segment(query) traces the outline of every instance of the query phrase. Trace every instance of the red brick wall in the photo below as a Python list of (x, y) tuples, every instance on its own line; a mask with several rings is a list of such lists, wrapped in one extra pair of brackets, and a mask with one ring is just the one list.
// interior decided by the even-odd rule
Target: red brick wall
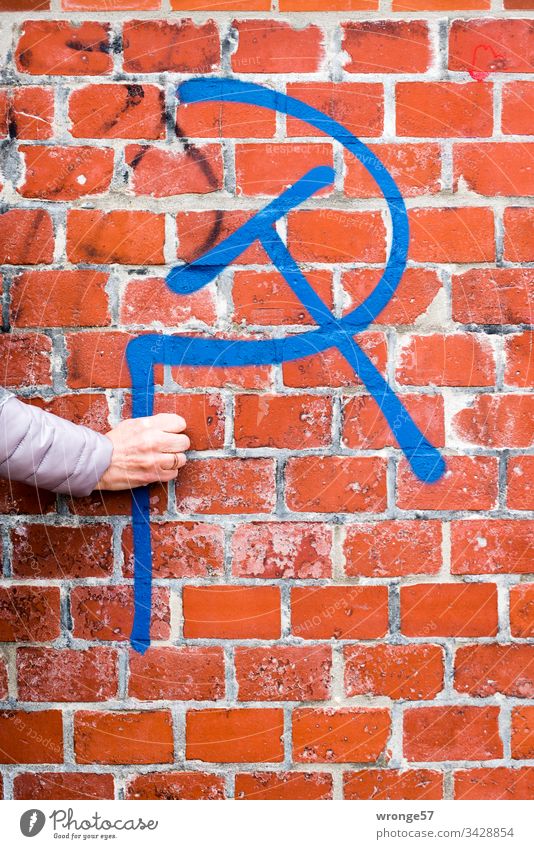
[(0, 248), (3, 276), (2, 381), (30, 401), (102, 431), (130, 411), (129, 377), (123, 356), (127, 340), (145, 329), (224, 334), (285, 335), (310, 321), (256, 244), (214, 285), (191, 297), (172, 296), (162, 282), (169, 265), (201, 254), (208, 239), (221, 239), (315, 163), (335, 164), (337, 184), (290, 215), (287, 242), (320, 294), (339, 316), (371, 291), (387, 255), (389, 232), (384, 203), (363, 167), (299, 121), (244, 107), (178, 106), (173, 92), (178, 81), (197, 74), (229, 74), (271, 85), (331, 113), (370, 145), (391, 171), (406, 199), (411, 225), (410, 262), (397, 296), (358, 341), (400, 394), (422, 430), (447, 455), (448, 473), (440, 483), (423, 485), (412, 476), (377, 408), (339, 356), (331, 352), (277, 368), (160, 370), (157, 409), (179, 411), (189, 420), (194, 452), (175, 489), (154, 488), (152, 497), (155, 580), (152, 648), (142, 657), (128, 650), (132, 610), (132, 549), (128, 494), (70, 500), (1, 482), (3, 577), (0, 589), (0, 756), (5, 797), (249, 798), (532, 798), (534, 794), (534, 585), (532, 579), (533, 440), (532, 355), (534, 108), (532, 0), (442, 0), (208, 0), (3, 0), (2, 177)]

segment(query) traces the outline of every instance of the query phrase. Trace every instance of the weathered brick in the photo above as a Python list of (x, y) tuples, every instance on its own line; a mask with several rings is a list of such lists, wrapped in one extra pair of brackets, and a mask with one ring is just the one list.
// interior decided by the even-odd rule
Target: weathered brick
[(390, 718), (389, 711), (382, 709), (350, 708), (321, 710), (317, 709), (302, 708), (293, 711), (293, 758), (298, 763), (335, 763), (374, 762), (380, 757), (387, 743), (390, 730)]
[(238, 647), (235, 656), (236, 677), (238, 685), (238, 698), (242, 701), (320, 701), (328, 698), (330, 694), (331, 648), (324, 646), (301, 647), (291, 646), (273, 646), (262, 648), (252, 648)]

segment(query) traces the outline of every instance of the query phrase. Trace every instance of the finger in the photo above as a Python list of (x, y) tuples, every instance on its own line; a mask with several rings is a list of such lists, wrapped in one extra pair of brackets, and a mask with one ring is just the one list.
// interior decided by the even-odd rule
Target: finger
[(157, 450), (164, 453), (182, 453), (190, 449), (190, 438), (185, 434), (174, 434), (162, 432), (158, 434), (157, 445)]
[(176, 471), (185, 465), (186, 461), (186, 455), (183, 453), (177, 452), (173, 454), (164, 453), (160, 455), (158, 462), (158, 469), (165, 472), (176, 470)]
[(175, 433), (179, 433), (185, 430), (186, 426), (185, 418), (176, 414), (166, 413), (160, 413), (148, 418), (151, 426), (165, 432)]

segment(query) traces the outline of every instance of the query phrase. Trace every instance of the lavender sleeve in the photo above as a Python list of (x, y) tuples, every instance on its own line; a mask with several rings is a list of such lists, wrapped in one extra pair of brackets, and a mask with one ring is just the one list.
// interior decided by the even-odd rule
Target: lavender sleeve
[(74, 423), (21, 401), (5, 389), (0, 389), (0, 476), (33, 485), (56, 492), (78, 496), (89, 495), (110, 464), (114, 445), (109, 438), (81, 425)]

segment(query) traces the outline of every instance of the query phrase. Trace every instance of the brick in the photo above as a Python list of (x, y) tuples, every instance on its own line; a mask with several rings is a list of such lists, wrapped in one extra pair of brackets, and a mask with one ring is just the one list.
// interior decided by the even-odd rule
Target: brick
[[(133, 619), (133, 588), (129, 586), (78, 586), (71, 591), (71, 607), (73, 636), (83, 639), (91, 640), (96, 639), (104, 641), (122, 641), (129, 640)], [(151, 635), (153, 639), (168, 640), (170, 633), (169, 591), (162, 587), (154, 587), (152, 600)]]
[[(186, 262), (190, 262), (204, 254), (207, 249), (215, 247), (251, 218), (254, 212), (240, 209), (232, 210), (225, 210), (211, 209), (192, 212), (178, 211), (176, 215), (176, 228), (178, 239), (178, 258)], [(264, 264), (269, 261), (266, 253), (257, 240), (235, 260), (235, 265), (255, 263)]]
[(435, 521), (425, 521), (419, 519), (415, 521), (394, 519), (368, 523), (347, 525), (343, 542), (343, 553), (345, 560), (345, 573), (349, 576), (363, 576), (379, 578), (416, 574), (437, 573), (442, 565), (441, 544), (442, 536), (440, 523)]
[(519, 510), (534, 510), (534, 457), (529, 456), (519, 457), (512, 457), (508, 460), (507, 471), (507, 505), (510, 509)]
[(208, 762), (233, 763), (274, 763), (283, 761), (282, 735), (283, 731), (283, 712), (279, 709), (250, 709), (246, 708), (232, 709), (199, 710), (188, 711), (186, 715), (186, 759)]
[(480, 637), (494, 636), (497, 632), (497, 589), (495, 584), (481, 583), (477, 584), (436, 583), (412, 585), (401, 587), (401, 631), (407, 636), (429, 636)]
[(495, 19), (454, 20), (451, 24), (449, 35), (449, 69), (456, 71), (476, 71), (482, 77), (493, 72), (499, 73), (532, 73), (532, 66), (530, 62), (532, 50), (532, 39), (531, 22), (527, 19), (499, 19)]
[(45, 140), (53, 136), (54, 100), (54, 92), (52, 88), (37, 86), (21, 86), (10, 90), (8, 102), (8, 130), (10, 137), (22, 140)]
[[(82, 516), (99, 516), (122, 515), (127, 516), (131, 515), (131, 494), (129, 490), (117, 491), (95, 491), (90, 495), (69, 500), (69, 509), (72, 514)], [(160, 515), (167, 509), (168, 497), (168, 488), (166, 483), (157, 483), (149, 486), (149, 502), (151, 517)]]
[(198, 194), (205, 194), (223, 189), (223, 165), (221, 147), (216, 144), (207, 144), (195, 148), (194, 153), (190, 149), (183, 152), (175, 152), (153, 146), (139, 145), (127, 145), (125, 153), (126, 161), (131, 170), (130, 186), (134, 194), (159, 198), (191, 193)]
[(472, 323), (493, 325), (529, 323), (534, 310), (534, 297), (532, 289), (532, 276), (530, 271), (517, 268), (479, 269), (470, 270), (462, 274), (452, 275), (452, 316), (454, 321), (466, 324)]
[(488, 644), (459, 647), (456, 651), (454, 673), (454, 686), (457, 691), (479, 697), (486, 697), (500, 693), (507, 696), (521, 698), (532, 698), (534, 693), (534, 647), (523, 645)]
[(530, 759), (534, 757), (534, 709), (531, 705), (512, 709), (511, 732), (512, 732), (511, 743), (511, 754), (513, 759)]
[(232, 538), (232, 571), (236, 577), (273, 579), (280, 578), (317, 579), (330, 577), (332, 570), (331, 558), (332, 538), (332, 530), (327, 524), (270, 522), (264, 523), (241, 524), (237, 527)]
[(271, 389), (273, 381), (271, 366), (221, 367), (180, 366), (171, 368), (171, 374), (178, 387), (186, 389), (202, 387), (203, 389), (214, 388), (220, 388), (244, 390), (248, 389), (252, 390)]
[(185, 586), (183, 592), (184, 637), (189, 638), (242, 639), (276, 639), (280, 637), (280, 592), (278, 587), (270, 586), (245, 586), (216, 585), (212, 586)]
[(531, 571), (534, 542), (534, 522), (520, 519), (514, 520), (494, 520), (456, 521), (451, 523), (451, 570), (453, 574), (480, 574), (527, 573)]
[(23, 525), (19, 524), (11, 531), (13, 574), (20, 578), (59, 579), (95, 577), (99, 578), (110, 577), (113, 569), (112, 528), (108, 525), (85, 525), (77, 527), (35, 524)]
[(467, 770), (460, 770), (454, 773), (454, 798), (460, 800), (480, 799), (511, 800), (525, 800), (534, 798), (534, 767), (526, 767), (517, 768), (499, 767)]
[(423, 11), (460, 10), (466, 9), (483, 10), (490, 8), (490, 0), (392, 0), (392, 11)]
[(128, 695), (136, 699), (147, 700), (171, 699), (176, 700), (209, 700), (223, 698), (225, 691), (224, 666), (223, 651), (221, 647), (193, 647), (181, 648), (173, 647), (150, 648), (142, 655), (134, 651), (130, 651), (130, 672), (128, 686)]
[(534, 636), (534, 584), (523, 583), (515, 586), (510, 589), (510, 617), (511, 633), (513, 637), (529, 638)]
[(446, 458), (446, 471), (441, 479), (433, 483), (424, 483), (418, 480), (410, 469), (406, 461), (402, 460), (399, 465), (398, 480), (397, 505), (402, 509), (429, 510), (490, 510), (496, 505), (498, 483), (496, 458), (477, 456), (454, 456)]
[(195, 103), (180, 103), (176, 113), (176, 132), (178, 136), (185, 138), (273, 138), (276, 128), (276, 114), (260, 107), (243, 104), (224, 102), (201, 102)]
[(387, 743), (390, 730), (390, 718), (389, 711), (382, 709), (353, 708), (320, 710), (316, 709), (303, 708), (293, 711), (293, 760), (302, 763), (322, 763), (375, 762), (382, 753)]
[[(351, 387), (361, 385), (361, 381), (351, 366), (338, 350), (333, 347), (317, 354), (283, 363), (283, 378), (285, 386), (298, 388), (319, 387)], [(376, 331), (358, 334), (354, 339), (381, 373), (385, 372), (388, 355), (387, 341), (384, 333)]]
[[(161, 0), (106, 0), (106, 11), (151, 10), (158, 10), (161, 5)], [(62, 9), (66, 11), (102, 11), (101, 0), (61, 0)]]
[[(209, 524), (195, 523), (160, 522), (152, 524), (151, 530), (153, 543), (153, 575), (160, 578), (212, 577), (223, 573), (224, 557), (224, 533), (222, 528)], [(122, 540), (124, 559), (123, 574), (127, 577), (133, 577), (134, 558), (133, 553), (133, 538), (131, 526), (124, 528)]]
[(342, 50), (349, 55), (343, 66), (346, 72), (359, 74), (364, 73), (376, 74), (389, 73), (423, 73), (429, 69), (431, 61), (431, 48), (427, 23), (423, 21), (370, 21), (362, 22), (352, 21), (342, 25)]
[(332, 398), (302, 395), (288, 396), (263, 394), (259, 395), (246, 394), (235, 396), (234, 438), (236, 446), (247, 448), (267, 447), (272, 448), (301, 449), (327, 446), (331, 443), (332, 415)]
[(2, 11), (26, 11), (30, 10), (34, 11), (44, 11), (50, 8), (50, 0), (2, 0)]
[(170, 0), (171, 9), (175, 11), (231, 11), (269, 11), (271, 7), (271, 0)]
[(219, 800), (225, 798), (224, 779), (223, 775), (213, 775), (196, 771), (192, 772), (149, 773), (136, 776), (128, 781), (126, 788), (126, 798), (138, 800)]
[(504, 84), (502, 92), (502, 133), (507, 134), (519, 134), (532, 135), (532, 124), (528, 117), (534, 107), (534, 84), (527, 81), (515, 81)]
[(143, 277), (129, 280), (121, 297), (120, 320), (122, 324), (133, 326), (160, 325), (164, 323), (171, 326), (198, 321), (211, 325), (216, 322), (216, 310), (214, 292), (207, 289), (188, 295), (178, 297), (169, 289), (163, 277)]
[(312, 73), (319, 70), (323, 54), (323, 34), (317, 26), (311, 24), (295, 30), (289, 23), (270, 20), (242, 20), (232, 22), (238, 37), (237, 50), (231, 55), (231, 68), (236, 73), (272, 73), (276, 74), (295, 73)]
[(502, 757), (503, 753), (498, 724), (499, 708), (491, 706), (456, 706), (452, 705), (409, 709), (404, 714), (404, 752), (408, 761), (445, 761), (488, 760)]
[(70, 262), (139, 264), (155, 265), (164, 263), (163, 251), (165, 236), (163, 214), (139, 210), (115, 210), (108, 212), (97, 210), (69, 210), (67, 217), (67, 252)]
[(14, 777), (13, 790), (13, 798), (21, 800), (39, 799), (44, 800), (101, 800), (114, 798), (114, 783), (113, 776), (109, 774), (62, 772), (32, 773), (21, 773)]
[(110, 26), (105, 23), (85, 21), (78, 24), (67, 21), (47, 20), (25, 20), (22, 27), (22, 34), (16, 49), (16, 64), (21, 73), (37, 75), (99, 75), (112, 73), (113, 65), (109, 40)]
[(278, 773), (260, 771), (255, 773), (236, 773), (235, 792), (235, 798), (239, 800), (317, 800), (332, 799), (333, 795), (332, 776), (325, 773), (282, 772)]
[(346, 694), (350, 697), (359, 695), (384, 696), (394, 699), (417, 701), (437, 697), (444, 685), (444, 673), (442, 649), (438, 646), (430, 645), (377, 645), (375, 646), (350, 646), (344, 648), (345, 673), (344, 682)]
[[(377, 83), (345, 82), (331, 82), (322, 80), (310, 82), (288, 82), (286, 90), (288, 95), (306, 103), (338, 122), (344, 127), (358, 137), (373, 137), (380, 136), (383, 130), (384, 112), (382, 84)], [(288, 136), (299, 136), (322, 135), (321, 131), (311, 126), (306, 122), (288, 115), (286, 122)]]
[(486, 337), (469, 334), (454, 333), (447, 335), (436, 334), (420, 336), (414, 335), (405, 337), (399, 353), (397, 372), (397, 380), (403, 384), (424, 386), (429, 384), (443, 386), (489, 386), (495, 382), (495, 366), (493, 350)]
[(259, 648), (237, 647), (235, 655), (235, 666), (239, 701), (318, 701), (326, 699), (330, 696), (331, 650), (328, 646), (270, 646)]
[(534, 208), (522, 208), (508, 207), (504, 212), (504, 259), (513, 262), (534, 262), (534, 250), (532, 238), (532, 229), (534, 225)]
[(34, 587), (23, 585), (0, 586), (0, 642), (7, 642), (27, 641), (32, 642), (45, 642), (56, 639), (60, 633), (60, 602), (59, 587)]
[(0, 339), (0, 358), (2, 362), (2, 383), (4, 387), (21, 388), (25, 386), (33, 387), (40, 386), (51, 386), (51, 360), (52, 344), (50, 338), (41, 333), (19, 333), (15, 334), (1, 334)]
[(58, 270), (35, 270), (27, 271), (15, 277), (11, 287), (11, 322), (18, 327), (105, 326), (110, 323), (110, 317), (106, 287), (108, 280), (108, 274), (94, 270)]
[(163, 21), (128, 21), (123, 26), (123, 68), (128, 73), (155, 73), (166, 72), (204, 74), (218, 68), (220, 52), (218, 29), (214, 20), (197, 25), (190, 19), (182, 19), (177, 22)]
[[(250, 196), (278, 196), (283, 190), (292, 185), (298, 177), (302, 176), (314, 167), (323, 166), (333, 167), (333, 150), (331, 144), (323, 143), (285, 142), (281, 143), (257, 143), (235, 144), (236, 194)], [(329, 186), (314, 195), (318, 197), (331, 193), (333, 186)]]
[(19, 147), (19, 151), (24, 156), (25, 172), (25, 182), (18, 190), (23, 197), (60, 201), (74, 200), (84, 196), (104, 193), (109, 189), (113, 173), (113, 150), (93, 147), (48, 147), (32, 145)]
[(67, 382), (70, 388), (79, 389), (102, 387), (103, 388), (130, 387), (131, 381), (126, 358), (126, 346), (132, 337), (128, 334), (118, 331), (111, 331), (104, 334), (96, 331), (67, 333), (65, 337), (67, 353)]
[(384, 224), (381, 214), (377, 212), (347, 211), (336, 209), (293, 210), (288, 216), (288, 246), (295, 260), (303, 262), (345, 263), (354, 262), (383, 262), (385, 258), (385, 233)]
[(409, 257), (416, 262), (449, 263), (466, 263), (491, 262), (495, 260), (494, 223), (493, 212), (490, 208), (470, 207), (429, 208), (410, 209), (409, 218), (411, 235)]
[(49, 399), (36, 397), (28, 399), (29, 403), (63, 418), (67, 418), (74, 423), (83, 425), (104, 434), (109, 431), (109, 411), (107, 397), (103, 394), (81, 394), (57, 395)]
[(446, 82), (413, 81), (396, 83), (396, 127), (398, 136), (439, 138), (444, 137), (460, 138), (465, 137), (487, 137), (491, 135), (493, 126), (492, 97), (492, 85), (479, 82)]
[[(441, 187), (441, 152), (438, 144), (419, 144), (378, 144), (369, 146), (370, 150), (377, 156), (380, 162), (390, 173), (404, 197), (413, 197), (421, 195), (438, 193)], [(345, 171), (344, 187), (347, 197), (365, 198), (370, 197), (380, 197), (382, 193), (378, 185), (362, 163), (349, 152), (344, 151)]]
[(534, 333), (531, 331), (526, 331), (520, 334), (509, 336), (505, 339), (505, 371), (504, 380), (507, 385), (522, 387), (530, 389), (534, 381)]
[[(202, 394), (173, 394), (157, 393), (155, 397), (154, 413), (166, 412), (180, 415), (186, 420), (186, 430), (191, 442), (191, 449), (198, 451), (223, 447), (224, 441), (224, 405), (222, 397), (218, 393)], [(124, 417), (132, 412), (128, 402), (123, 410)]]
[(32, 265), (52, 262), (54, 249), (54, 234), (52, 221), (47, 211), (40, 209), (11, 209), (0, 213), (0, 260), (1, 264), (26, 265)]
[(321, 639), (374, 639), (384, 637), (388, 630), (388, 590), (386, 586), (350, 586), (344, 585), (321, 587), (293, 587), (291, 594), (291, 629), (294, 636), (304, 640)]
[(28, 712), (20, 710), (0, 711), (0, 762), (7, 764), (36, 764), (45, 763), (56, 764), (63, 762), (63, 738), (62, 715), (60, 710), (45, 710)]
[(75, 649), (19, 648), (17, 652), (17, 667), (18, 697), (21, 701), (38, 702), (98, 702), (117, 697), (118, 680), (117, 661), (117, 651), (105, 647), (95, 647), (82, 650)]
[(452, 427), (463, 442), (494, 448), (510, 447), (518, 448), (531, 446), (534, 441), (534, 397), (527, 395), (513, 394), (509, 395), (477, 395), (468, 405), (455, 414), (452, 420)]
[(190, 461), (181, 472), (176, 491), (177, 509), (182, 512), (203, 514), (268, 513), (273, 510), (275, 502), (274, 475), (274, 465), (271, 459), (213, 458), (209, 459)]
[(441, 773), (428, 769), (366, 769), (357, 771), (345, 772), (343, 779), (343, 787), (344, 799), (355, 800), (396, 800), (421, 799), (438, 800), (443, 798), (443, 781)]
[[(423, 316), (441, 290), (441, 284), (439, 278), (434, 270), (418, 268), (409, 268), (404, 273), (394, 294), (386, 306), (377, 316), (375, 323), (389, 325), (404, 325), (414, 323), (416, 319)], [(355, 308), (369, 296), (379, 282), (382, 273), (381, 269), (358, 269), (344, 271), (341, 278), (344, 300), (344, 314)]]
[(105, 764), (137, 764), (170, 763), (174, 760), (172, 723), (170, 711), (164, 710), (145, 711), (120, 711), (108, 712), (78, 711), (74, 718), (74, 743), (75, 759), (78, 764), (100, 763)]
[(528, 196), (534, 194), (534, 144), (505, 142), (481, 144), (458, 144), (454, 146), (453, 162), (454, 174), (454, 190), (458, 191), (460, 186), (479, 195), (491, 196)]
[(129, 84), (106, 84), (90, 85), (72, 92), (69, 102), (69, 118), (71, 122), (71, 133), (74, 138), (88, 138), (159, 139), (164, 138), (164, 91), (153, 85)]
[(386, 509), (387, 495), (386, 470), (385, 461), (380, 458), (367, 458), (324, 456), (291, 458), (288, 461), (286, 471), (286, 498), (288, 509), (297, 512), (323, 512), (327, 513), (380, 512)]
[(0, 479), (0, 512), (7, 515), (14, 514), (27, 514), (38, 513), (43, 515), (51, 512), (55, 509), (56, 495), (50, 491), (42, 490), (36, 488), (25, 484), (5, 479)]
[(280, 11), (294, 11), (298, 12), (307, 11), (351, 11), (378, 10), (378, 0), (279, 0), (279, 5)]
[[(391, 446), (397, 446), (397, 441), (380, 408), (372, 396), (366, 395), (359, 395), (350, 398), (344, 402), (342, 410), (342, 444), (349, 448), (360, 448), (366, 450), (380, 449)], [(443, 446), (445, 441), (444, 424), (444, 405), (442, 395), (402, 395), (402, 400), (408, 412), (425, 437), (435, 446)]]
[[(314, 324), (314, 320), (308, 313), (283, 277), (277, 272), (246, 270), (237, 270), (234, 274), (232, 292), (234, 308), (233, 320), (237, 323), (260, 325), (303, 325)], [(306, 278), (310, 284), (329, 309), (333, 309), (332, 286), (332, 275), (331, 270), (306, 270)]]

